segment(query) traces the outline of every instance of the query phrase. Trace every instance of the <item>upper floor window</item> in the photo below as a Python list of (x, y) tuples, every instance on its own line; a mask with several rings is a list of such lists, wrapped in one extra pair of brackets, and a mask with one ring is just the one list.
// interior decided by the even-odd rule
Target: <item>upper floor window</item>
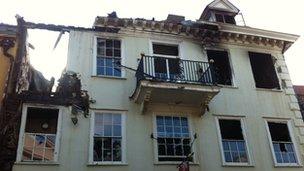
[(178, 45), (168, 44), (152, 43), (153, 53), (154, 56), (159, 56), (154, 58), (154, 71), (155, 77), (165, 79), (174, 79), (178, 77), (181, 71), (180, 70), (180, 58), (178, 58), (179, 54), (179, 52)]
[(267, 121), (268, 130), (269, 136), (270, 134), (269, 138), (271, 142), (271, 147), (273, 155), (275, 162), (276, 165), (298, 165), (298, 159), (294, 144), (290, 134), (289, 127), (287, 122), (279, 122)]
[(222, 154), (224, 162), (224, 163), (229, 164), (249, 164), (249, 155), (248, 148), (246, 144), (246, 141), (241, 119), (233, 119), (219, 118), (218, 120), (220, 136), (221, 140)]
[(279, 82), (274, 65), (273, 59), (271, 55), (269, 54), (261, 53), (249, 52), (250, 61), (252, 70), (254, 77), (255, 83), (257, 88), (277, 89), (280, 89), (280, 85)]
[(121, 77), (122, 75), (120, 64), (121, 64), (121, 40), (111, 39), (97, 38), (97, 42), (96, 46), (97, 51), (96, 62), (97, 66), (96, 71), (97, 75), (108, 76)]
[(219, 22), (232, 24), (236, 24), (234, 16), (229, 15), (225, 14), (222, 14), (216, 13), (215, 16), (216, 21)]
[[(157, 132), (157, 139), (158, 157), (158, 161), (183, 161), (187, 155), (188, 156), (191, 152), (191, 141), (189, 129), (188, 118), (184, 117), (168, 116), (157, 116), (156, 118)], [(189, 160), (193, 160), (192, 158)]]
[(93, 135), (93, 147), (91, 156), (92, 158), (92, 162), (112, 162), (110, 163), (117, 162), (123, 162), (123, 152), (124, 154), (123, 145), (123, 123), (124, 123), (122, 115), (123, 114), (117, 113), (105, 112), (107, 113), (95, 113), (94, 119), (93, 130), (94, 134)]
[(227, 51), (211, 50), (207, 50), (208, 61), (213, 60), (214, 62), (213, 64), (216, 75), (217, 81), (218, 84), (227, 85), (232, 85), (232, 74), (229, 60), (228, 53)]
[(20, 133), (22, 137), (21, 141), (19, 143), (19, 154), (16, 161), (29, 162), (33, 162), (37, 161), (42, 162), (54, 162), (57, 160), (58, 148), (59, 145), (58, 140), (58, 123), (59, 109), (38, 108), (34, 107), (27, 107), (24, 115), (22, 119), (22, 124)]
[(179, 54), (178, 45), (164, 44), (156, 43), (154, 43), (152, 44), (153, 48), (153, 54), (156, 55), (173, 56), (177, 56), (175, 57), (179, 56)]

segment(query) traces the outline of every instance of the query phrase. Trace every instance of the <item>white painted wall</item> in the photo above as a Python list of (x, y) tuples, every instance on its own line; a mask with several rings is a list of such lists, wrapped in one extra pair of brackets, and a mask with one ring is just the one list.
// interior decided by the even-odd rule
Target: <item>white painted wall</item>
[[(282, 168), (275, 168), (271, 154), (264, 121), (264, 117), (289, 119), (293, 122), (292, 127), (296, 141), (296, 146), (301, 149), (300, 153), (304, 154), (303, 122), (296, 111), (292, 111), (290, 107), (294, 93), (289, 87), (280, 91), (276, 91), (256, 89), (248, 55), (248, 51), (267, 52), (278, 58), (277, 66), (286, 66), (279, 50), (271, 50), (266, 48), (248, 47), (233, 45), (220, 45), (221, 47), (229, 50), (233, 70), (235, 87), (223, 87), (220, 92), (210, 103), (210, 111), (201, 117), (195, 110), (189, 108), (169, 105), (151, 105), (145, 115), (140, 115), (140, 106), (129, 99), (136, 86), (136, 80), (134, 71), (125, 70), (125, 78), (119, 79), (97, 77), (92, 75), (94, 43), (94, 38), (97, 34), (90, 32), (79, 32), (71, 31), (67, 69), (80, 73), (83, 87), (96, 102), (90, 106), (98, 111), (107, 109), (116, 110), (126, 111), (126, 155), (127, 165), (88, 166), (88, 159), (90, 124), (90, 118), (79, 117), (78, 125), (74, 126), (71, 121), (69, 111), (63, 114), (60, 152), (59, 157), (59, 163), (55, 165), (47, 165), (15, 164), (13, 171), (48, 171), (52, 170), (63, 171), (95, 171), (99, 170), (114, 171), (154, 171), (177, 170), (176, 165), (154, 163), (154, 151), (153, 140), (149, 137), (153, 130), (153, 114), (161, 113), (186, 114), (190, 116), (191, 126), (194, 132), (198, 133), (198, 138), (194, 145), (197, 164), (191, 166), (191, 171), (245, 170), (249, 171), (290, 170), (302, 171), (304, 167)], [(253, 160), (253, 166), (243, 167), (223, 167), (222, 165), (215, 119), (216, 115), (233, 116), (243, 116), (246, 126), (249, 147)], [(123, 42), (123, 64), (132, 68), (137, 69), (137, 61), (141, 53), (149, 54), (149, 42), (154, 39), (180, 42), (182, 58), (186, 59), (207, 61), (206, 55), (199, 42), (148, 34), (133, 34), (127, 35), (123, 34), (112, 34), (116, 38), (121, 38)], [(288, 81), (288, 72), (280, 76)], [(100, 34), (100, 36), (111, 36), (111, 34)], [(300, 158), (303, 164), (303, 154)]]

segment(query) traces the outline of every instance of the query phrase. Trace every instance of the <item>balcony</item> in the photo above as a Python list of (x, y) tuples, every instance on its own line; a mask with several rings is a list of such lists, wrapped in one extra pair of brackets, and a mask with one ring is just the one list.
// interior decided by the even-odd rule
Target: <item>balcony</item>
[(196, 108), (198, 107), (202, 109), (202, 114), (204, 113), (206, 108), (210, 101), (220, 90), (216, 83), (216, 79), (212, 63), (204, 62), (200, 61), (182, 60), (179, 58), (173, 58), (150, 56), (142, 55), (136, 72), (137, 84), (136, 89), (132, 97), (135, 102), (141, 104), (142, 114), (146, 111), (148, 104), (152, 103), (161, 104), (171, 104), (195, 107)]

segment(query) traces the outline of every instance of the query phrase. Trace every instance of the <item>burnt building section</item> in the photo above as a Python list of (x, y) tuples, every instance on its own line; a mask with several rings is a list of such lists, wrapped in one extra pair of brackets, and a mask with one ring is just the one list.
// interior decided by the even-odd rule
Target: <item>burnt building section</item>
[(304, 86), (302, 85), (294, 85), (293, 87), (298, 101), (302, 115), (302, 116), (304, 120)]
[[(17, 21), (18, 25), (13, 27), (15, 30), (16, 43), (16, 54), (7, 54), (8, 49), (13, 47), (10, 41), (1, 42), (1, 47), (6, 56), (11, 58), (9, 72), (7, 77), (5, 90), (0, 112), (0, 171), (11, 171), (16, 159), (19, 139), (22, 138), (22, 158), (16, 160), (29, 161), (52, 161), (56, 158), (57, 150), (55, 145), (58, 138), (56, 136), (58, 128), (59, 114), (58, 108), (63, 107), (67, 108), (71, 107), (72, 118), (71, 119), (75, 125), (77, 122), (77, 116), (80, 112), (87, 117), (89, 105), (89, 97), (86, 91), (81, 90), (81, 83), (77, 74), (73, 72), (64, 72), (58, 81), (58, 85), (56, 91), (52, 93), (52, 89), (55, 81), (54, 78), (50, 80), (45, 79), (41, 72), (38, 71), (31, 66), (28, 55), (27, 28), (39, 28), (53, 30), (57, 28), (63, 29), (64, 26), (59, 26), (40, 24), (27, 23), (21, 17), (17, 17)], [(23, 125), (25, 129), (19, 129), (23, 126), (21, 121), (24, 116), (27, 118)], [(24, 132), (24, 136), (19, 137), (20, 130)], [(36, 107), (26, 107), (27, 104), (32, 104)], [(26, 114), (23, 116), (24, 110), (26, 110)]]

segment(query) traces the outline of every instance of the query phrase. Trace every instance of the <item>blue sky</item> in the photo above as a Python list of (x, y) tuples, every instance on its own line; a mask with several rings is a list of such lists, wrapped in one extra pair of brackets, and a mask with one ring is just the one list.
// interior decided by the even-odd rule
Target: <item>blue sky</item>
[[(153, 17), (157, 20), (162, 20), (166, 18), (169, 13), (174, 14), (183, 15), (188, 19), (194, 20), (198, 19), (205, 6), (212, 0), (190, 0), (186, 1), (182, 0), (92, 0), (64, 0), (41, 1), (37, 0), (9, 0), (0, 6), (0, 22), (12, 24), (16, 24), (15, 15), (18, 14), (24, 17), (27, 21), (69, 25), (73, 25), (87, 27), (91, 27), (96, 16), (104, 16), (113, 11), (116, 11), (119, 17), (151, 19)], [(302, 15), (304, 4), (303, 0), (292, 0), (288, 1), (274, 0), (229, 0), (240, 9), (244, 16), (247, 26), (301, 35), (301, 37), (285, 54), (285, 58), (294, 84), (304, 84), (304, 37), (304, 25)], [(54, 76), (58, 78), (66, 63), (67, 50), (68, 46), (68, 34), (64, 35), (57, 48), (53, 51), (53, 47), (59, 33), (54, 32), (40, 31), (35, 30), (29, 32), (29, 42), (35, 46), (35, 50), (30, 50), (31, 61), (35, 68), (43, 72), (46, 77)]]

